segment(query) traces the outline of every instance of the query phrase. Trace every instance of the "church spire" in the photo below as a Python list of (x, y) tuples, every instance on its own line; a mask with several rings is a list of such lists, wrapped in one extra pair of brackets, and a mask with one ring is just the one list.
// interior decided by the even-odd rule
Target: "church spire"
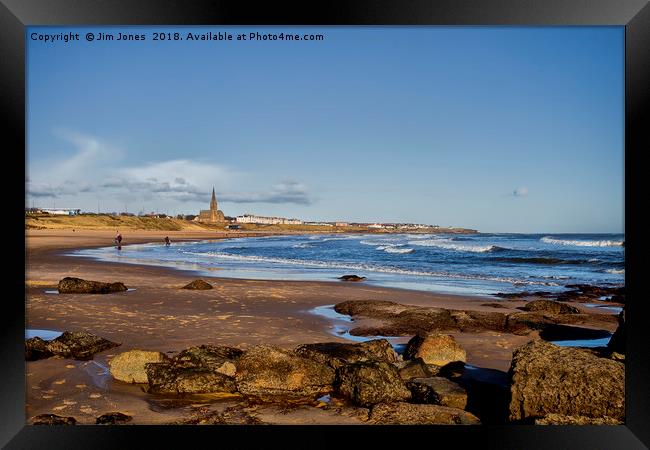
[(210, 205), (210, 209), (213, 210), (218, 210), (217, 202), (215, 193), (214, 186), (213, 188), (212, 195)]

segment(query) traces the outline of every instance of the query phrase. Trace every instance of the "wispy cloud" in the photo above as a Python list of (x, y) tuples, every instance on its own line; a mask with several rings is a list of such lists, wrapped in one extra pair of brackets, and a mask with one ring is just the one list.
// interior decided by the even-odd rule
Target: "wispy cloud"
[(33, 198), (57, 198), (66, 197), (77, 203), (84, 193), (92, 193), (94, 197), (113, 198), (117, 204), (154, 200), (162, 207), (167, 204), (184, 205), (188, 203), (206, 203), (214, 186), (219, 196), (219, 202), (246, 203), (264, 203), (310, 205), (313, 201), (305, 185), (298, 181), (289, 179), (272, 186), (267, 190), (255, 191), (239, 191), (236, 187), (243, 184), (247, 175), (231, 168), (204, 161), (181, 159), (153, 162), (137, 166), (124, 164), (124, 152), (94, 137), (72, 132), (57, 131), (56, 135), (72, 146), (74, 150), (73, 154), (45, 163), (41, 161), (33, 163), (27, 182), (28, 195)]

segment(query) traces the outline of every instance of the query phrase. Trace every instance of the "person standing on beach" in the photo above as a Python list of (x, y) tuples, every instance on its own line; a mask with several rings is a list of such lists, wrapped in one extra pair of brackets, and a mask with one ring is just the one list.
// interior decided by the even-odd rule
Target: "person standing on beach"
[(170, 240), (168, 236), (167, 235), (164, 239), (165, 243), (166, 246), (170, 246)]

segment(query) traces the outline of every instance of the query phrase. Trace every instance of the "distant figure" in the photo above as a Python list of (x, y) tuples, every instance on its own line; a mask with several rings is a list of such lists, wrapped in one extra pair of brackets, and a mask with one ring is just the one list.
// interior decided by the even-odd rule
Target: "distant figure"
[(165, 243), (166, 246), (170, 246), (170, 242), (171, 243), (169, 238), (167, 235), (164, 239)]
[(118, 247), (118, 250), (121, 247), (122, 235), (118, 233), (115, 239), (117, 243)]

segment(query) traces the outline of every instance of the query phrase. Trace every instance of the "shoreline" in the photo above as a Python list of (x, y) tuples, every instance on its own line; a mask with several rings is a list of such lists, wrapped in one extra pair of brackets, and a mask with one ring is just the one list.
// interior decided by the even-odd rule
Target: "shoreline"
[[(117, 348), (97, 354), (91, 362), (54, 358), (27, 363), (27, 418), (44, 413), (73, 415), (82, 423), (88, 423), (108, 408), (132, 413), (137, 418), (136, 423), (167, 423), (189, 413), (183, 407), (166, 409), (153, 405), (155, 398), (140, 391), (140, 387), (115, 381), (106, 372), (108, 360), (119, 353), (132, 349), (161, 351), (171, 356), (190, 346), (207, 344), (236, 346), (242, 349), (261, 343), (287, 348), (306, 343), (351, 341), (333, 331), (336, 325), (326, 318), (313, 313), (312, 309), (351, 300), (384, 300), (410, 305), (492, 312), (516, 311), (526, 301), (483, 296), (445, 294), (338, 281), (247, 280), (215, 276), (201, 277), (212, 284), (215, 289), (204, 291), (190, 291), (179, 288), (196, 278), (192, 271), (176, 268), (104, 261), (86, 257), (66, 256), (65, 252), (75, 249), (110, 246), (114, 232), (71, 232), (32, 230), (26, 233), (26, 329), (86, 331), (122, 344)], [(509, 366), (513, 350), (533, 339), (535, 335), (519, 336), (489, 331), (468, 333), (450, 333), (467, 352), (467, 363), (472, 366), (505, 372)], [(121, 281), (134, 291), (103, 295), (81, 294), (47, 294), (65, 276), (101, 281)], [(173, 241), (214, 240), (230, 237), (243, 237), (241, 233), (226, 234), (161, 231), (126, 234), (124, 245), (157, 242), (168, 234)], [(354, 326), (373, 324), (373, 319), (354, 319)], [(592, 314), (611, 314), (598, 308), (582, 308)], [(332, 423), (348, 423), (344, 417), (328, 417)], [(411, 336), (402, 336), (399, 343), (405, 343)], [(503, 306), (496, 309), (491, 303)]]

